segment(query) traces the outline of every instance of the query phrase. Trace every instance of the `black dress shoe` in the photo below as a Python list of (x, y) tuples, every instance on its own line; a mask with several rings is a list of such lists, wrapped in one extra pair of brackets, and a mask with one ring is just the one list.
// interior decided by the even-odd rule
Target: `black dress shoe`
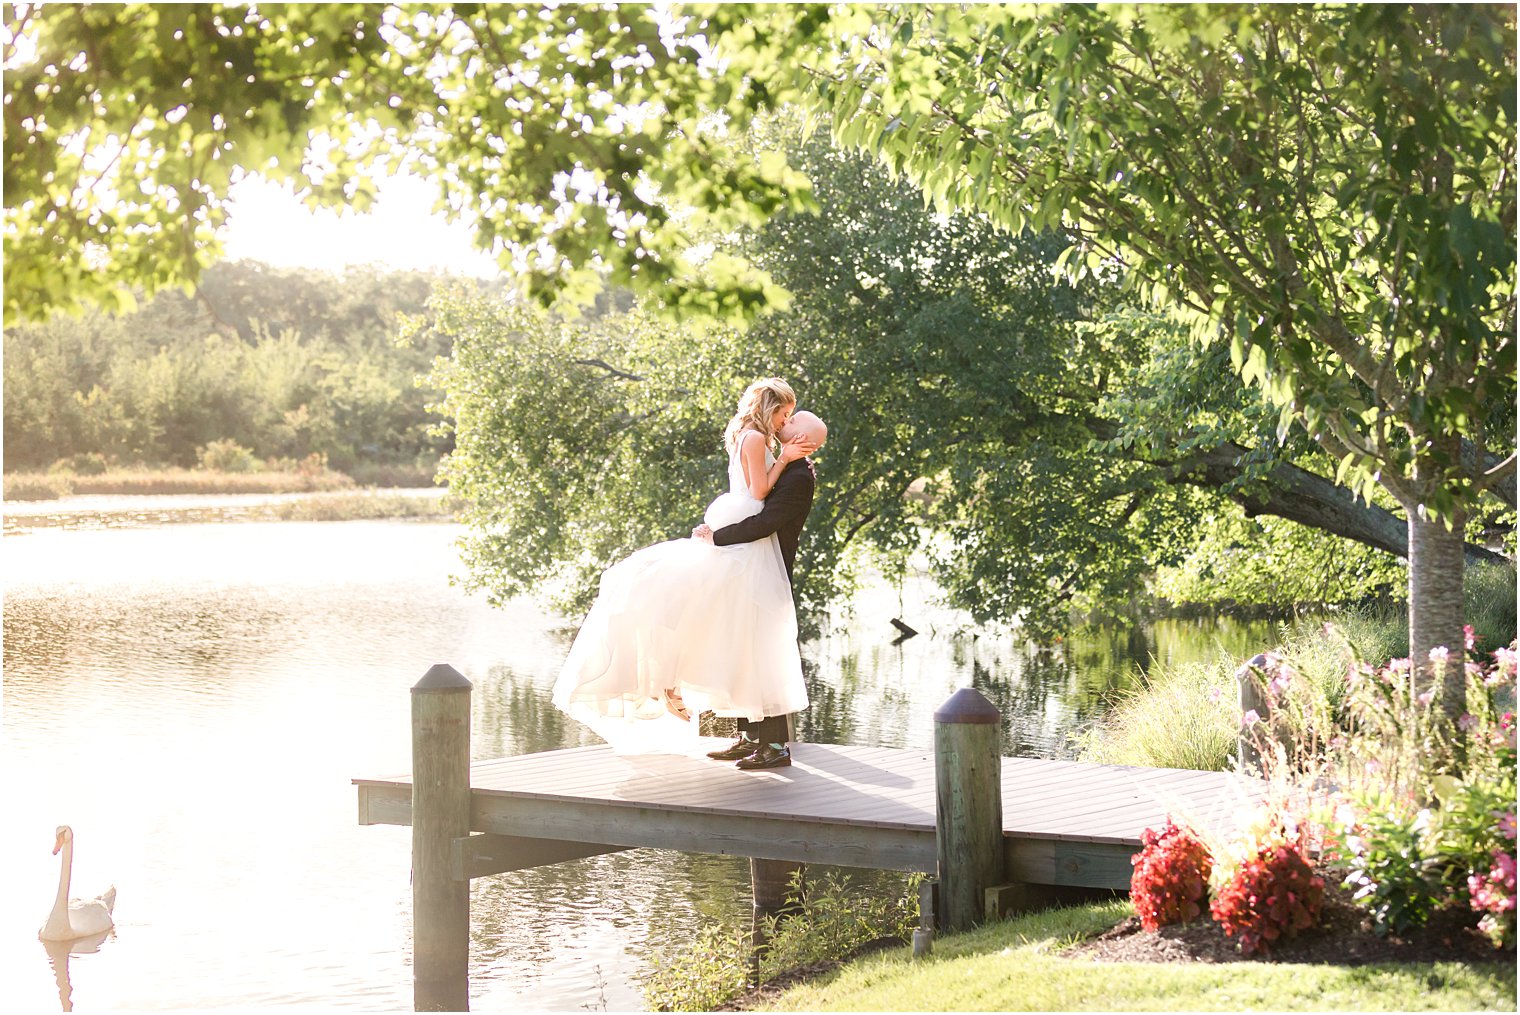
[(727, 748), (706, 753), (709, 758), (721, 761), (733, 761), (748, 757), (756, 752), (761, 746), (759, 742), (740, 738)]
[(769, 769), (785, 767), (789, 767), (792, 763), (789, 750), (785, 747), (777, 749), (767, 744), (763, 744), (750, 756), (737, 761), (736, 767), (745, 770)]

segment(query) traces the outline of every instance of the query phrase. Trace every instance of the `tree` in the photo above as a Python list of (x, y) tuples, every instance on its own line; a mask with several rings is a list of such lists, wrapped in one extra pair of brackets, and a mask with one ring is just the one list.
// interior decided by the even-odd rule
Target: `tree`
[[(714, 437), (737, 391), (755, 375), (781, 369), (831, 424), (831, 440), (818, 462), (823, 477), (798, 572), (804, 602), (820, 604), (849, 582), (850, 548), (866, 543), (897, 568), (922, 547), (954, 602), (984, 619), (1018, 617), (1037, 635), (1060, 628), (1073, 608), (1126, 610), (1149, 572), (1197, 548), (1196, 523), (1229, 496), (1244, 507), (1309, 517), (1320, 528), (1294, 542), (1327, 562), (1317, 573), (1319, 601), (1338, 601), (1365, 588), (1339, 580), (1368, 562), (1326, 529), (1378, 543), (1403, 531), (1387, 511), (1360, 504), (1304, 466), (1327, 467), (1304, 438), (1280, 448), (1264, 405), (1229, 369), (1227, 345), (1196, 357), (1178, 326), (1133, 305), (1113, 284), (1061, 282), (1050, 269), (1067, 241), (1055, 236), (1009, 235), (974, 215), (928, 213), (916, 190), (858, 154), (794, 140), (785, 145), (789, 160), (815, 180), (818, 214), (780, 215), (742, 242), (743, 253), (792, 292), (792, 306), (740, 334), (725, 330), (698, 337), (642, 314), (606, 314), (587, 324), (551, 319), (493, 300), (449, 296), (434, 307), (456, 350), (441, 379), (460, 436), (450, 483), (471, 514), (468, 556), (472, 578), (500, 597), (550, 586), (565, 589), (567, 607), (583, 606), (604, 564), (650, 541), (682, 535), (723, 479), (723, 455)], [(765, 143), (782, 144), (788, 132), (767, 123)]]
[[(1422, 668), (1438, 646), (1461, 652), (1464, 520), (1485, 490), (1513, 481), (1515, 461), (1488, 452), (1513, 447), (1508, 408), (1514, 399), (1515, 83), (1513, 10), (1493, 7), (1059, 7), (1029, 15), (1004, 9), (897, 8), (869, 32), (828, 37), (812, 54), (810, 90), (827, 103), (840, 139), (874, 149), (944, 206), (978, 208), (1009, 228), (1063, 224), (1082, 237), (1076, 253), (1089, 266), (1117, 260), (1157, 302), (1189, 312), (1203, 335), (1230, 328), (1236, 366), (1280, 406), (1284, 433), (1296, 419), (1339, 464), (1337, 474), (1365, 493), (1380, 484), (1400, 503), (1408, 523), (1411, 656)], [(1445, 708), (1461, 711), (1461, 673), (1446, 666)]]
[[(784, 302), (784, 291), (741, 257), (699, 254), (702, 230), (729, 231), (810, 203), (805, 184), (778, 153), (731, 159), (758, 111), (795, 101), (824, 117), (840, 144), (873, 150), (943, 207), (973, 208), (1009, 230), (1060, 225), (1079, 239), (1074, 269), (1114, 265), (1169, 310), (1189, 314), (1202, 335), (1228, 329), (1240, 371), (1280, 406), (1282, 434), (1296, 421), (1337, 461), (1337, 474), (1365, 494), (1378, 483), (1403, 507), (1408, 527), (1412, 657), (1422, 668), (1432, 648), (1461, 649), (1462, 523), (1486, 491), (1515, 503), (1510, 405), (1514, 400), (1515, 90), (1513, 10), (1489, 6), (1203, 6), (692, 5), (674, 10), (562, 4), (535, 12), (474, 4), (444, 8), (151, 6), (9, 7), (10, 25), (39, 55), (6, 43), (7, 313), (38, 312), (131, 278), (157, 286), (193, 276), (200, 256), (189, 232), (210, 228), (232, 165), (293, 175), (313, 126), (339, 139), (332, 166), (307, 158), (319, 199), (364, 198), (350, 166), (412, 164), (443, 182), (450, 207), (475, 211), (483, 245), (500, 242), (540, 295), (588, 298), (599, 276), (654, 292), (688, 312), (747, 317)], [(126, 198), (137, 211), (112, 218), (107, 197)], [(1459, 709), (1454, 672), (1445, 706)]]

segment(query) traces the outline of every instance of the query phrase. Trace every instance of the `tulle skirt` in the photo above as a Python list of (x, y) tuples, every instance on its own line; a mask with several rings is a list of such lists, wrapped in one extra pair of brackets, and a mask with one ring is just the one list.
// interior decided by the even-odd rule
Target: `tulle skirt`
[[(791, 589), (775, 535), (755, 542), (719, 547), (694, 539), (671, 540), (638, 550), (603, 573), (598, 595), (576, 637), (553, 691), (553, 704), (592, 729), (621, 753), (691, 753), (699, 749), (697, 716), (708, 709), (721, 716), (757, 719), (799, 711), (808, 705), (797, 641), (797, 623)], [(715, 499), (704, 516), (716, 529), (759, 511), (762, 501), (730, 492)], [(665, 707), (664, 689), (676, 688), (694, 719), (682, 721)]]

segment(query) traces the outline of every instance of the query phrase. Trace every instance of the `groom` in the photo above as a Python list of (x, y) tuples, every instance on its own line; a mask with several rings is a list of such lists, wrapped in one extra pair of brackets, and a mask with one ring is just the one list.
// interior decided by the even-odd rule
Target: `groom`
[[(815, 492), (815, 469), (809, 457), (803, 457), (790, 463), (776, 481), (760, 513), (715, 531), (705, 524), (695, 527), (691, 536), (722, 546), (754, 541), (776, 534), (788, 576), (792, 579), (801, 530), (811, 508)], [(707, 754), (711, 759), (736, 762), (736, 767), (747, 770), (787, 767), (792, 764), (787, 744), (789, 730), (787, 715), (765, 717), (759, 721), (739, 720), (740, 739), (728, 748)], [(794, 414), (778, 434), (783, 443), (802, 435), (809, 456), (824, 444), (828, 428), (818, 416), (803, 410)]]

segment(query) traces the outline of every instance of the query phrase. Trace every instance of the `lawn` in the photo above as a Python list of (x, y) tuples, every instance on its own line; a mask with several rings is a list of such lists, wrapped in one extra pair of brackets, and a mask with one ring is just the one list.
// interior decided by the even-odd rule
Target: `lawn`
[(1062, 957), (1060, 953), (1074, 941), (1102, 932), (1133, 912), (1128, 902), (1118, 901), (1051, 911), (1014, 919), (963, 934), (939, 937), (931, 956), (915, 961), (908, 946), (871, 954), (757, 1004), (761, 1010), (906, 1011), (1360, 1010), (1365, 1011), (1455, 1010), (1516, 1011), (1516, 979), (1514, 962), (1406, 964), (1348, 966), (1262, 962), (1196, 963), (1107, 963)]

